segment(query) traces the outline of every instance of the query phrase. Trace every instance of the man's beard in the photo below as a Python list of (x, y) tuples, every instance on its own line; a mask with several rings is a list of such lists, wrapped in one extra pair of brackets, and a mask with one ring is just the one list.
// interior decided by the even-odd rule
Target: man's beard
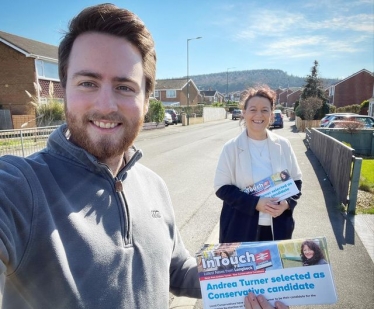
[[(96, 112), (92, 113), (88, 113), (83, 116), (82, 119), (78, 119), (73, 113), (70, 113), (66, 108), (66, 120), (67, 126), (70, 132), (70, 138), (73, 143), (81, 147), (101, 161), (104, 161), (110, 158), (118, 156), (122, 156), (129, 147), (132, 146), (143, 124), (144, 117), (139, 117), (139, 119), (130, 120), (121, 116), (116, 113), (112, 113), (104, 116)], [(88, 132), (87, 127), (92, 120), (105, 120), (116, 123), (121, 123), (122, 129), (121, 133), (120, 133), (98, 138), (93, 141)]]

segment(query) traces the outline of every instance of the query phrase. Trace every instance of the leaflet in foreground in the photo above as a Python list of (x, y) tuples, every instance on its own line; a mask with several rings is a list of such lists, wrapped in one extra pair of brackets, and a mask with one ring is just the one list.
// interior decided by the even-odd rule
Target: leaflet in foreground
[(272, 305), (279, 300), (290, 306), (297, 305), (331, 304), (337, 302), (337, 296), (329, 262), (326, 237), (316, 237), (315, 238), (262, 242), (252, 242), (212, 244), (206, 244), (196, 255), (203, 300), (204, 308), (222, 308), (231, 309), (244, 308), (244, 298), (250, 292), (264, 295)]

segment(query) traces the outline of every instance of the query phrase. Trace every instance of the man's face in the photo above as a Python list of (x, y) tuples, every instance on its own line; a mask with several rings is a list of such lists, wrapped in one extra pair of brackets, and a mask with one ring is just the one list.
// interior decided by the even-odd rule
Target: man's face
[(138, 50), (127, 40), (106, 34), (96, 33), (88, 33), (78, 36), (73, 45), (69, 59), (67, 74), (66, 95), (66, 121), (71, 134), (71, 141), (89, 152), (103, 162), (118, 157), (122, 157), (124, 152), (131, 146), (141, 128), (146, 111), (145, 84), (141, 56)]

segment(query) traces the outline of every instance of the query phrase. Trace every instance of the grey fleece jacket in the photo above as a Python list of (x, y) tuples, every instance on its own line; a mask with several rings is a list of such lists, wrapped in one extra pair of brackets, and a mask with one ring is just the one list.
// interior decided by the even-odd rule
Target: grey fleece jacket
[(156, 174), (137, 162), (141, 157), (141, 152), (132, 148), (131, 158), (114, 180), (106, 165), (100, 163), (92, 156), (67, 140), (65, 136), (66, 128), (64, 124), (51, 134), (45, 149), (27, 158), (4, 156), (0, 158), (0, 292), (3, 298), (2, 308), (70, 309), (79, 308), (169, 308), (169, 287), (174, 294), (200, 298), (201, 294), (195, 259), (188, 254), (179, 235), (169, 194), (164, 182)]

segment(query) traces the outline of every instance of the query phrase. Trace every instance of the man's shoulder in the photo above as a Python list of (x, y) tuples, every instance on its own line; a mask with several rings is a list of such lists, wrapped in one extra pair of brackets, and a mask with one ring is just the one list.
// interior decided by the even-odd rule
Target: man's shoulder
[(4, 166), (3, 167), (8, 165), (15, 166), (15, 167), (24, 165), (26, 163), (24, 157), (22, 157), (11, 155), (5, 155), (0, 157), (0, 166)]
[(0, 157), (0, 173), (2, 177), (6, 177), (6, 175), (15, 176), (22, 176), (27, 178), (31, 175), (35, 175), (38, 170), (40, 170), (41, 164), (43, 160), (40, 157), (41, 152), (38, 152), (28, 157), (22, 157), (11, 155), (5, 155)]

